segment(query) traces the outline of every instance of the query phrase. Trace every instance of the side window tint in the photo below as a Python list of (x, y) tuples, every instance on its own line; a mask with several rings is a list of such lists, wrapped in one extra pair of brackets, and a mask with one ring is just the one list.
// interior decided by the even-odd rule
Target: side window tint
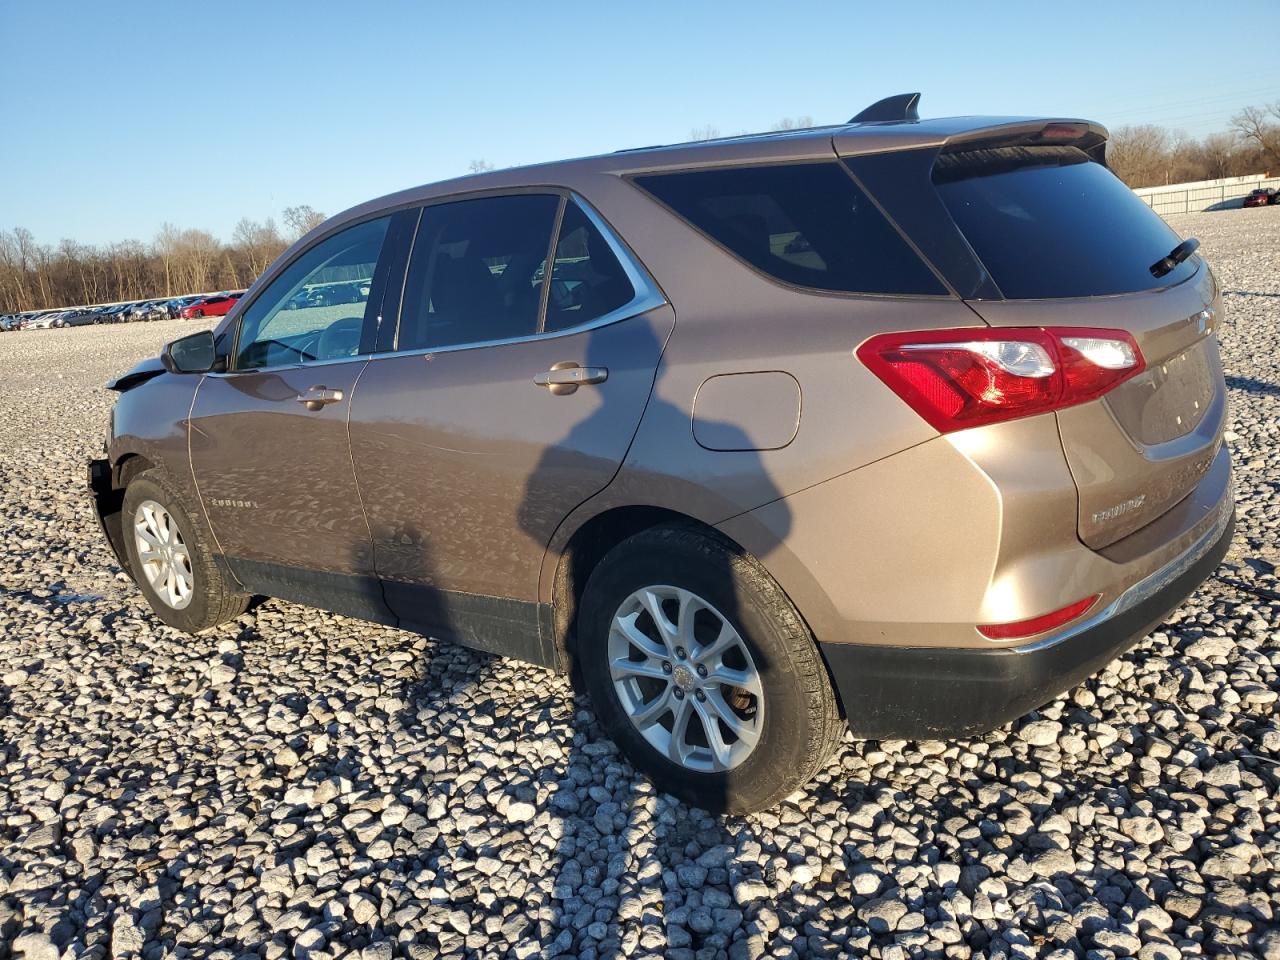
[(783, 282), (822, 290), (875, 294), (944, 295), (947, 290), (838, 163), (826, 162), (721, 169), (641, 176), (634, 183), (674, 210), (682, 218), (758, 270)]
[(406, 291), (396, 345), (399, 350), (424, 349), (526, 336), (537, 332), (546, 262), (560, 197), (554, 195), (522, 194), (454, 202), (425, 207), (419, 224), (406, 281)]
[(318, 243), (295, 260), (254, 301), (243, 313), (235, 369), (248, 369), (335, 359), (358, 354), (374, 272), (391, 218), (382, 218), (349, 228)]
[(563, 216), (555, 254), (544, 331), (555, 331), (586, 323), (621, 307), (633, 299), (635, 291), (622, 266), (603, 236), (577, 204), (569, 202)]

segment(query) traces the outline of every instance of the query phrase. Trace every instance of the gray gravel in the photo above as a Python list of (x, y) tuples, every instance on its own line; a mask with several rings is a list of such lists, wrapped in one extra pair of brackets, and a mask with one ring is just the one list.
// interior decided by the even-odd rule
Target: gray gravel
[(661, 956), (674, 958), (875, 956), (1167, 958), (1197, 954), (1280, 957), (1280, 730), (1276, 715), (1280, 660), (1280, 503), (1274, 464), (1280, 444), (1280, 208), (1184, 216), (1174, 226), (1201, 238), (1228, 296), (1222, 338), (1230, 377), (1241, 524), (1225, 567), (1153, 636), (1077, 690), (997, 734), (954, 743), (848, 742), (813, 787), (768, 814), (714, 819), (654, 791), (617, 753), (563, 679), (407, 634), (272, 601), (209, 635), (191, 639), (156, 622), (102, 547), (82, 492), (82, 461), (100, 448), (110, 400), (101, 383), (192, 325), (179, 322), (3, 335), (0, 349), (0, 957), (208, 957)]

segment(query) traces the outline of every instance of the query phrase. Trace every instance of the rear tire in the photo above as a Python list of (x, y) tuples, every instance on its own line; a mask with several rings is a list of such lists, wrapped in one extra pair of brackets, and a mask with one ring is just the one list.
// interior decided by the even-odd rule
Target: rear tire
[(171, 626), (193, 635), (238, 617), (247, 607), (252, 597), (235, 591), (216, 564), (201, 527), (194, 523), (169, 481), (160, 470), (150, 469), (132, 480), (124, 492), (122, 520), (125, 546), (131, 574), (157, 617)]
[(769, 808), (808, 782), (830, 756), (845, 730), (826, 669), (810, 633), (795, 607), (758, 562), (715, 533), (675, 524), (655, 527), (630, 537), (610, 551), (592, 573), (584, 593), (578, 620), (577, 647), (582, 679), (601, 722), (628, 757), (662, 789), (712, 812), (744, 813)]

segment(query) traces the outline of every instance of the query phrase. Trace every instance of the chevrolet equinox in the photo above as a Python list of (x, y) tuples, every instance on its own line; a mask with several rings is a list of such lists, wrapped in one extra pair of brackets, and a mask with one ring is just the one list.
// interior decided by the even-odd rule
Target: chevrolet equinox
[(1222, 559), (1234, 527), (1231, 470), (1223, 435), (1227, 399), (1215, 335), (1223, 301), (1209, 266), (1105, 167), (1106, 129), (1081, 120), (969, 117), (921, 121), (910, 94), (879, 102), (842, 125), (636, 150), (479, 175), (405, 191), (355, 207), (319, 226), (282, 254), (213, 330), (187, 335), (110, 385), (118, 393), (105, 457), (88, 468), (94, 505), (114, 553), (164, 623), (196, 633), (238, 616), (261, 594), (404, 628), (574, 675), (625, 754), (662, 788), (712, 810), (764, 809), (809, 781), (842, 738), (942, 738), (986, 732), (1041, 705), (1118, 656), (1184, 599)]

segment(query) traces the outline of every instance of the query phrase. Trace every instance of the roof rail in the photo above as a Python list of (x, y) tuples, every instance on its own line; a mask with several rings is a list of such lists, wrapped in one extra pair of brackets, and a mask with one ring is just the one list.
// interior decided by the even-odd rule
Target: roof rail
[(914, 92), (889, 96), (874, 103), (857, 114), (848, 121), (850, 124), (872, 122), (914, 121), (919, 120), (918, 107), (920, 92)]

